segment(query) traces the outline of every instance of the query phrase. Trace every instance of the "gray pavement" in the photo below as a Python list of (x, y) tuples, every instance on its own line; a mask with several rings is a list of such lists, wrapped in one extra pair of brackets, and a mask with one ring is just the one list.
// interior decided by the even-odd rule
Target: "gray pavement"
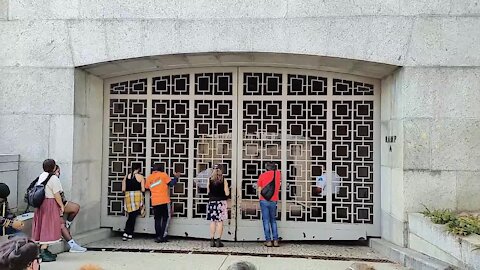
[[(302, 269), (309, 270), (317, 269), (340, 270), (347, 269), (354, 261), (316, 260), (318, 259), (292, 258), (267, 257), (253, 256), (241, 256), (205, 254), (191, 254), (187, 253), (179, 254), (174, 253), (122, 252), (98, 251), (89, 251), (82, 254), (63, 253), (58, 256), (57, 262), (45, 263), (41, 265), (41, 270), (72, 270), (79, 269), (82, 264), (91, 263), (97, 264), (106, 270), (142, 269), (140, 270), (159, 269), (200, 270), (227, 269), (229, 265), (237, 261), (243, 260), (248, 261), (256, 265), (258, 270), (281, 270)], [(396, 270), (405, 269), (398, 265), (390, 263), (379, 263), (365, 262), (377, 270)]]
[(209, 240), (196, 240), (181, 238), (173, 238), (167, 243), (154, 243), (152, 236), (143, 236), (127, 242), (121, 241), (120, 237), (115, 237), (92, 243), (85, 246), (91, 249), (96, 250), (119, 251), (143, 251), (145, 252), (154, 251), (174, 253), (190, 253), (199, 254), (204, 253), (211, 254), (234, 255), (269, 255), (283, 257), (295, 257), (321, 259), (338, 259), (349, 260), (372, 261), (384, 261), (388, 259), (386, 258), (369, 247), (360, 245), (356, 242), (282, 242), (280, 248), (270, 248), (264, 247), (260, 242), (224, 242), (225, 247), (221, 248), (211, 248)]

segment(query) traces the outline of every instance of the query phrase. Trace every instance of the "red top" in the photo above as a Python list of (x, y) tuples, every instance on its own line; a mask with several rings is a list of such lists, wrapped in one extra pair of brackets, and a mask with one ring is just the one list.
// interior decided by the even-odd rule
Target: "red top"
[[(272, 180), (274, 175), (274, 171), (272, 170), (273, 171), (268, 171), (261, 174), (259, 177), (257, 185), (262, 188), (269, 184)], [(276, 179), (275, 188), (275, 192), (272, 198), (271, 197), (271, 201), (278, 201), (281, 181), (281, 171), (277, 170), (276, 172), (275, 170), (275, 181)], [(261, 194), (260, 196), (260, 200), (265, 200)]]

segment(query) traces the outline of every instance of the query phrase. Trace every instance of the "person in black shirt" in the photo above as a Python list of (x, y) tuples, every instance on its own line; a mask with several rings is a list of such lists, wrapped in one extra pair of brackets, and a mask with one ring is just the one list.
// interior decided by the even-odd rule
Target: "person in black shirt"
[(207, 190), (209, 198), (208, 208), (207, 215), (207, 220), (211, 220), (210, 227), (211, 247), (224, 247), (223, 243), (221, 241), (221, 237), (223, 233), (223, 221), (228, 220), (227, 199), (230, 194), (230, 191), (228, 186), (228, 182), (224, 180), (223, 173), (219, 166), (215, 165), (207, 186)]

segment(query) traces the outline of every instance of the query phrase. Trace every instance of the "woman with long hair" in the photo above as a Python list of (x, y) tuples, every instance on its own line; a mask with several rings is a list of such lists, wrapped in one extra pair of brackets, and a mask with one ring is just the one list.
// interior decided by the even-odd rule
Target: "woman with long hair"
[(227, 201), (230, 191), (228, 186), (228, 182), (224, 180), (222, 169), (217, 165), (215, 165), (207, 187), (207, 191), (209, 198), (208, 208), (207, 219), (211, 221), (210, 225), (210, 229), (211, 247), (222, 247), (225, 245), (221, 242), (221, 238), (223, 233), (223, 222), (228, 219)]
[(132, 163), (131, 168), (131, 172), (126, 175), (123, 179), (122, 184), (122, 191), (125, 195), (124, 208), (128, 215), (122, 240), (125, 241), (133, 239), (133, 234), (137, 217), (142, 214), (143, 208), (144, 199), (143, 195), (145, 191), (145, 181), (144, 176), (140, 174), (141, 164), (137, 163)]

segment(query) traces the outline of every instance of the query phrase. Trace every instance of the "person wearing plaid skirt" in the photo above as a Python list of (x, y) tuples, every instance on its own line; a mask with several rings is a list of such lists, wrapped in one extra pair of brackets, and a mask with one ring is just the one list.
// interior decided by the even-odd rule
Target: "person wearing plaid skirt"
[(144, 211), (144, 204), (143, 206), (144, 199), (143, 195), (145, 191), (145, 181), (144, 177), (140, 173), (141, 165), (138, 163), (132, 163), (132, 172), (125, 176), (122, 182), (122, 190), (125, 194), (124, 203), (124, 208), (126, 212), (128, 217), (126, 223), (124, 233), (122, 237), (122, 241), (133, 240), (133, 234), (137, 216), (142, 215), (142, 211)]

